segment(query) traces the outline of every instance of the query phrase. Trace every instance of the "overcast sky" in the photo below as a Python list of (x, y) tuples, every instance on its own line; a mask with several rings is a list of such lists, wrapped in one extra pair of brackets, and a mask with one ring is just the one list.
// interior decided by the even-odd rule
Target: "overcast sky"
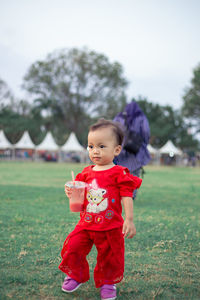
[(146, 97), (150, 101), (164, 105), (168, 104), (176, 108), (180, 108), (185, 88), (190, 85), (193, 70), (200, 62), (200, 0), (0, 0), (0, 76), (9, 86), (13, 91), (16, 97), (21, 97), (25, 94), (20, 89), (24, 76), (30, 65), (39, 59), (45, 59), (48, 53), (60, 48), (85, 47), (105, 55), (113, 62), (116, 61), (122, 64), (125, 76), (129, 82), (127, 93), (130, 99), (139, 95)]

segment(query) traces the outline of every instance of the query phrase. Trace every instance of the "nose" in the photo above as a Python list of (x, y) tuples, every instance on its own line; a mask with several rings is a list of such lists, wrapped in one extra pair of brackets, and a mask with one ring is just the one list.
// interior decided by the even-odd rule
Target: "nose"
[(99, 153), (99, 148), (98, 147), (94, 147), (93, 149), (93, 153)]

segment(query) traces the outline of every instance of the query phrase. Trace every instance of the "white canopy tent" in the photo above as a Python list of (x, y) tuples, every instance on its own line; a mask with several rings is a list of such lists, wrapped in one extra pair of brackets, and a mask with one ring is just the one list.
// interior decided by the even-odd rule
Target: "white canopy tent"
[(0, 130), (0, 150), (12, 149), (13, 147), (13, 146), (8, 140), (5, 135), (3, 130)]
[(175, 146), (170, 139), (164, 146), (159, 149), (160, 161), (162, 164), (167, 165), (171, 165), (176, 164), (176, 165), (181, 163), (182, 155), (182, 151)]
[(182, 151), (175, 146), (170, 139), (164, 146), (159, 149), (159, 153), (162, 154), (169, 154), (170, 156), (179, 155), (179, 156), (182, 155)]
[(154, 155), (158, 153), (158, 150), (153, 147), (149, 144), (148, 143), (147, 148), (150, 154), (154, 154)]
[(40, 151), (57, 151), (59, 150), (59, 146), (56, 143), (51, 133), (52, 132), (48, 132), (43, 140), (40, 144), (36, 146), (36, 150), (38, 151), (42, 150)]
[(147, 145), (147, 149), (149, 152), (151, 157), (151, 161), (148, 163), (153, 164), (159, 164), (159, 153), (158, 149), (155, 148), (149, 144)]
[(84, 147), (80, 144), (74, 132), (72, 132), (69, 137), (68, 139), (62, 147), (61, 146), (61, 151), (66, 152), (74, 151), (75, 152), (84, 152), (86, 151)]
[(33, 149), (31, 150), (35, 149), (35, 145), (32, 141), (28, 132), (29, 131), (25, 131), (21, 138), (14, 146), (15, 149)]
[[(66, 161), (66, 159), (70, 159), (70, 161), (73, 157), (79, 160), (77, 160), (77, 163), (80, 159), (80, 162), (86, 162), (88, 156), (87, 151), (79, 142), (74, 132), (72, 132), (69, 137), (65, 143), (61, 148), (62, 153), (61, 155), (63, 160)], [(75, 151), (76, 155), (70, 154), (70, 152), (74, 153)]]

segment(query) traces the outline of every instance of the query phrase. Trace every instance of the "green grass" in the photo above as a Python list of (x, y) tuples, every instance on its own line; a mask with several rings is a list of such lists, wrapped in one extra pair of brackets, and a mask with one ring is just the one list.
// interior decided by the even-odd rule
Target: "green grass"
[[(88, 257), (91, 268), (91, 279), (73, 294), (63, 294), (60, 289), (64, 275), (57, 269), (60, 261), (60, 252), (66, 235), (73, 229), (79, 218), (78, 214), (69, 212), (68, 201), (64, 193), (64, 183), (70, 179), (71, 169), (77, 174), (84, 166), (78, 164), (32, 163), (0, 162), (0, 225), (1, 229), (0, 250), (0, 299), (84, 299), (100, 299), (99, 292), (94, 286), (93, 276), (92, 272), (95, 266), (96, 252), (94, 247)], [(200, 291), (199, 284), (200, 280), (199, 265), (200, 250), (199, 243), (200, 239), (199, 228), (200, 218), (199, 214), (200, 186), (200, 168), (174, 168), (149, 166), (145, 168), (146, 172), (143, 183), (135, 203), (135, 220), (137, 235), (131, 240), (126, 240), (126, 267), (124, 279), (118, 286), (118, 299), (200, 299)]]

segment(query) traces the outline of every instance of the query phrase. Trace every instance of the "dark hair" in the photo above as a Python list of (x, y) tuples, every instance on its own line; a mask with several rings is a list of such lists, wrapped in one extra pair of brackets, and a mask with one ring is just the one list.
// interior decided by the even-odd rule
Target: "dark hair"
[(113, 120), (107, 120), (103, 118), (100, 118), (97, 122), (89, 127), (89, 132), (92, 131), (94, 131), (101, 128), (111, 128), (116, 138), (118, 145), (122, 145), (124, 136), (124, 132), (122, 128), (120, 123), (112, 121)]

